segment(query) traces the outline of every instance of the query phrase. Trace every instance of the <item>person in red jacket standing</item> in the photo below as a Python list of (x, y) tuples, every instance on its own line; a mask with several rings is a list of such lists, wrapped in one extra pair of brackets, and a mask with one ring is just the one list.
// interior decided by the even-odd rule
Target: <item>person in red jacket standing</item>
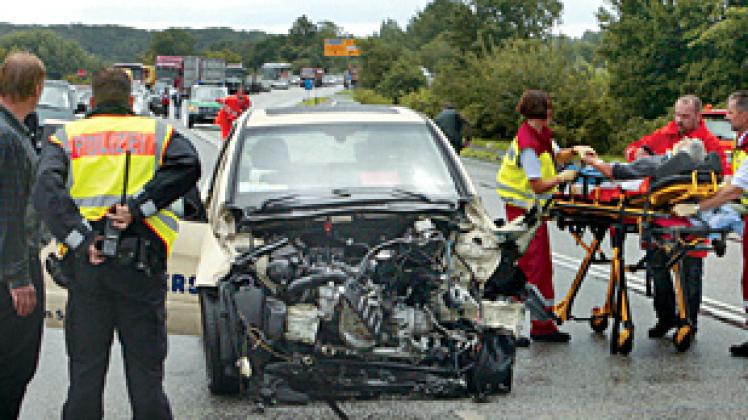
[(686, 95), (679, 98), (676, 102), (674, 119), (664, 126), (630, 144), (624, 151), (625, 158), (630, 162), (640, 157), (648, 155), (664, 155), (672, 152), (673, 146), (685, 137), (701, 139), (707, 153), (714, 152), (718, 153), (722, 162), (724, 176), (732, 173), (732, 168), (728, 163), (724, 150), (717, 137), (708, 130), (701, 116), (702, 102), (696, 95)]
[[(686, 95), (676, 99), (674, 120), (650, 134), (630, 144), (624, 151), (626, 159), (630, 161), (649, 155), (663, 155), (672, 153), (673, 146), (685, 137), (701, 139), (707, 153), (716, 152), (720, 156), (724, 175), (732, 174), (732, 169), (718, 140), (707, 128), (701, 116), (702, 102), (696, 95)], [(658, 322), (648, 331), (649, 338), (661, 338), (671, 329), (677, 326), (674, 291), (669, 270), (663, 266), (668, 257), (660, 250), (653, 252), (652, 261), (655, 265), (653, 270), (654, 306)], [(684, 289), (689, 320), (696, 331), (698, 313), (701, 301), (704, 253), (684, 256), (682, 268), (685, 275), (685, 285)]]
[(231, 130), (234, 121), (245, 111), (251, 107), (252, 103), (248, 95), (244, 94), (242, 86), (235, 95), (231, 95), (216, 100), (223, 105), (214, 122), (217, 125), (221, 126), (221, 135), (223, 140), (226, 140)]

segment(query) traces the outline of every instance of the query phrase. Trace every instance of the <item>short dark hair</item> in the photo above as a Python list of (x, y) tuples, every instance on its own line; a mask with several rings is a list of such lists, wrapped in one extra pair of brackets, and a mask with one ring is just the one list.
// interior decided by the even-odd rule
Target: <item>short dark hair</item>
[(676, 104), (679, 103), (686, 103), (692, 105), (695, 113), (700, 113), (702, 110), (702, 103), (701, 99), (697, 96), (692, 94), (687, 94), (689, 95), (684, 95), (680, 97), (676, 100)]
[(37, 87), (43, 84), (46, 72), (45, 67), (41, 60), (36, 55), (26, 52), (11, 52), (5, 59), (0, 67), (0, 95), (8, 98), (12, 101), (23, 101), (34, 96), (36, 92)]
[(114, 68), (106, 68), (98, 72), (93, 76), (92, 85), (92, 96), (98, 104), (105, 103), (124, 104), (128, 104), (131, 93), (131, 82), (129, 77), (123, 70)]
[(546, 119), (548, 115), (548, 110), (552, 108), (551, 98), (547, 92), (540, 90), (526, 90), (523, 94), (518, 103), (516, 109), (520, 114), (529, 119)]
[(739, 90), (734, 92), (729, 96), (728, 101), (735, 101), (737, 108), (742, 112), (748, 111), (748, 90)]

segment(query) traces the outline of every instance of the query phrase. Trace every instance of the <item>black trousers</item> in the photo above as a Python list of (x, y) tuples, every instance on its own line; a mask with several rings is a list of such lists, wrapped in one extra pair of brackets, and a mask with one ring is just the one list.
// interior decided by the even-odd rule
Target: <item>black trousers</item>
[[(677, 308), (672, 276), (670, 270), (659, 267), (665, 264), (667, 257), (664, 252), (658, 250), (653, 253), (653, 262), (657, 268), (653, 269), (654, 302), (654, 306), (657, 318), (661, 321), (668, 322), (675, 322), (677, 318)], [(682, 262), (682, 270), (685, 277), (685, 285), (683, 290), (689, 319), (693, 326), (697, 326), (697, 320), (702, 294), (703, 258), (685, 256)]]
[(101, 419), (103, 415), (103, 392), (114, 332), (117, 331), (123, 356), (127, 386), (134, 419), (155, 420), (172, 418), (171, 409), (163, 388), (164, 364), (167, 352), (167, 342), (165, 300), (166, 286), (164, 273), (150, 277), (132, 268), (106, 262), (99, 266), (92, 266), (86, 261), (77, 261), (74, 280), (69, 289), (65, 323), (65, 339), (69, 362), (70, 383), (67, 398), (63, 408), (63, 419)]
[(43, 326), (45, 302), (44, 286), (40, 262), (38, 253), (34, 253), (30, 259), (30, 270), (33, 284), (36, 290), (37, 305), (32, 313), (25, 317), (19, 317), (14, 309), (9, 291), (5, 285), (0, 285), (0, 420), (14, 419), (18, 417), (24, 395), (28, 384), (36, 371), (40, 349)]

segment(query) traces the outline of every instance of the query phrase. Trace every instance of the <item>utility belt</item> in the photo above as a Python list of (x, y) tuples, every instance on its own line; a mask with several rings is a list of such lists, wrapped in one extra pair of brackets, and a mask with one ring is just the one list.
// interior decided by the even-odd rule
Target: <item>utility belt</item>
[(144, 273), (149, 276), (163, 272), (166, 268), (166, 262), (160, 251), (162, 246), (160, 243), (148, 238), (138, 236), (134, 237), (121, 237), (116, 256), (112, 262), (119, 265), (133, 268)]
[[(165, 271), (166, 267), (166, 260), (162, 253), (162, 245), (153, 239), (136, 236), (127, 236), (120, 239), (116, 257), (108, 259), (104, 264), (113, 264), (125, 267), (130, 267), (149, 276), (156, 275)], [(76, 257), (75, 253), (71, 252), (62, 244), (56, 252), (50, 253), (45, 260), (45, 268), (57, 285), (63, 288), (67, 288), (75, 276), (76, 262), (78, 258), (89, 258), (85, 251)]]

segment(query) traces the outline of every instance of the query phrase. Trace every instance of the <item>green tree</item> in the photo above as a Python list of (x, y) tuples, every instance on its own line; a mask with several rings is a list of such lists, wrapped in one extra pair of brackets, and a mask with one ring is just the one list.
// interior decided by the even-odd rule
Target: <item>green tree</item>
[(291, 45), (300, 46), (306, 46), (315, 41), (316, 39), (318, 28), (305, 14), (295, 20), (288, 32), (288, 41)]
[(200, 54), (207, 58), (219, 59), (223, 59), (228, 63), (237, 63), (242, 61), (242, 56), (234, 51), (226, 49), (222, 50), (216, 50), (204, 51)]
[(360, 83), (363, 87), (376, 88), (388, 72), (391, 66), (402, 56), (406, 53), (406, 49), (402, 43), (390, 42), (379, 37), (372, 37), (363, 41), (360, 46), (363, 54), (362, 61), (362, 71), (360, 75)]
[(170, 28), (163, 31), (154, 33), (148, 49), (148, 55), (152, 56), (163, 55), (171, 55), (180, 56), (193, 55), (195, 51), (196, 40), (187, 30), (179, 28)]
[(102, 62), (82, 49), (78, 43), (64, 39), (53, 32), (48, 30), (33, 30), (29, 31), (22, 31), (8, 34), (0, 38), (0, 49), (7, 51), (19, 50), (34, 53), (45, 63), (48, 79), (61, 79), (67, 75), (75, 73), (79, 68), (83, 68), (90, 72), (97, 70), (103, 66)]
[(382, 80), (377, 86), (377, 90), (385, 96), (392, 99), (397, 103), (399, 99), (408, 94), (417, 90), (426, 84), (426, 80), (419, 67), (408, 56), (404, 56), (397, 59), (384, 75)]
[(664, 114), (681, 91), (684, 79), (681, 68), (687, 58), (687, 46), (684, 35), (688, 29), (681, 26), (675, 1), (654, 1), (640, 2), (621, 0), (611, 0), (612, 11), (601, 9), (597, 15), (604, 33), (599, 52), (606, 61), (610, 77), (610, 91), (623, 105), (624, 117), (640, 116), (650, 119)]
[(512, 38), (544, 38), (548, 36), (553, 26), (559, 19), (564, 5), (558, 0), (539, 0), (530, 2), (525, 0), (470, 0), (469, 2), (474, 9), (476, 18), (479, 24), (478, 36), (483, 45), (489, 46), (497, 45), (504, 40)]
[(721, 2), (713, 1), (711, 5), (711, 19), (703, 19), (698, 29), (692, 32), (692, 38), (689, 43), (692, 60), (683, 64), (683, 69), (686, 75), (685, 89), (698, 93), (705, 102), (718, 103), (723, 102), (731, 92), (739, 88), (745, 88), (748, 84), (748, 7), (742, 6), (726, 6)]

